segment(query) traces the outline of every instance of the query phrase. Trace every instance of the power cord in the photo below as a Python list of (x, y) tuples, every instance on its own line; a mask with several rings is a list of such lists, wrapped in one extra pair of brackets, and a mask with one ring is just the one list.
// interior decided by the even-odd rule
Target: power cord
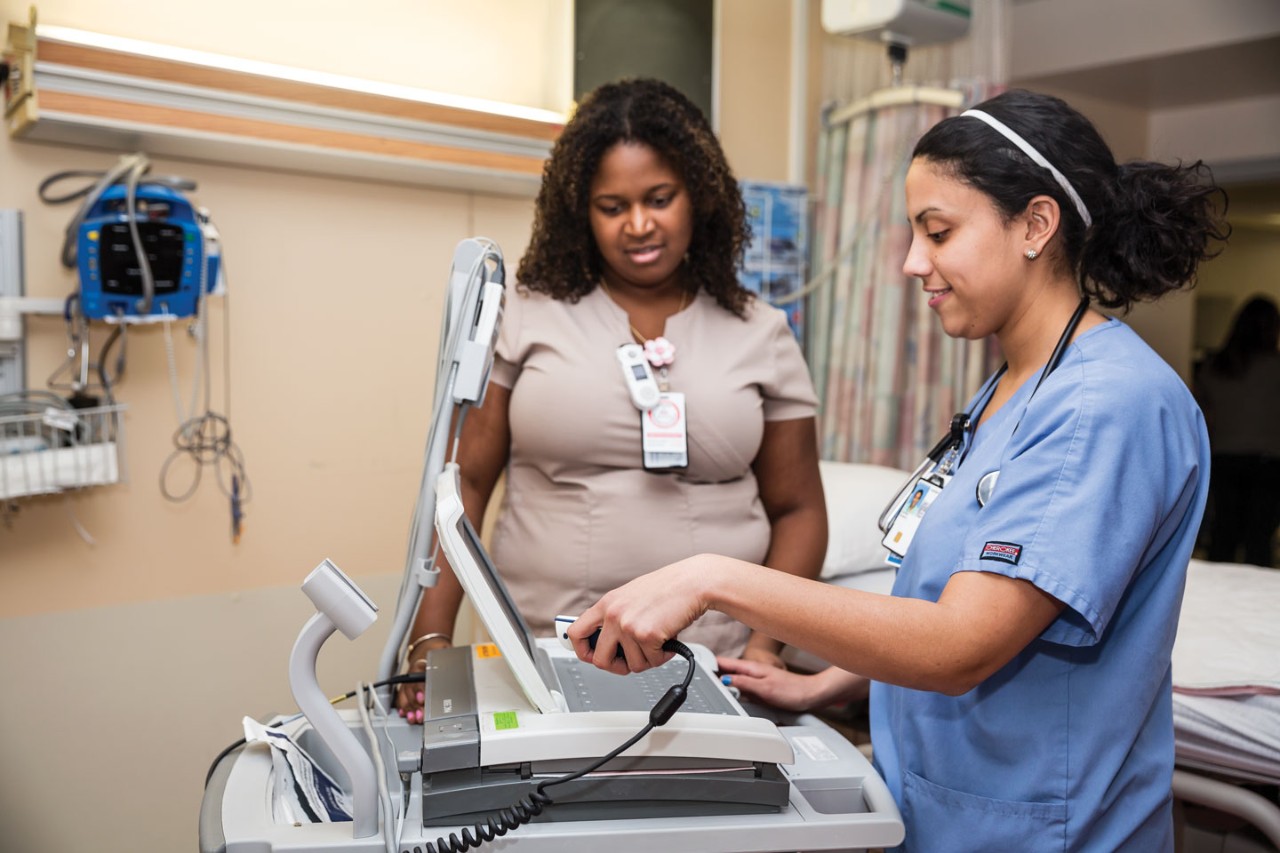
[(592, 772), (617, 757), (639, 741), (655, 728), (665, 724), (682, 704), (686, 697), (695, 669), (694, 655), (688, 647), (676, 640), (667, 640), (662, 648), (684, 657), (689, 665), (682, 683), (674, 685), (666, 691), (650, 711), (649, 721), (640, 731), (606, 755), (584, 768), (539, 783), (531, 793), (511, 806), (491, 815), (486, 821), (463, 829), (460, 836), (452, 832), (447, 839), (441, 836), (433, 843), (428, 842), (425, 847), (416, 845), (402, 853), (464, 853), (530, 822), (555, 801), (544, 792), (548, 788), (575, 780)]
[[(124, 323), (118, 323), (113, 328), (101, 349), (96, 367), (107, 405), (116, 405), (113, 390), (115, 385), (124, 375), (126, 364), (126, 351), (127, 337)], [(117, 358), (114, 378), (109, 375), (107, 369), (108, 354), (118, 339), (120, 343), (120, 349)]]
[[(655, 728), (666, 724), (686, 699), (696, 666), (693, 652), (685, 644), (673, 639), (665, 642), (662, 648), (686, 659), (688, 665), (682, 682), (671, 686), (651, 709), (647, 724), (628, 740), (586, 767), (538, 783), (532, 792), (511, 806), (491, 815), (486, 821), (462, 829), (461, 834), (451, 833), (447, 839), (442, 836), (424, 846), (416, 845), (402, 853), (464, 853), (526, 824), (542, 813), (554, 800), (544, 791), (548, 788), (575, 780), (595, 771), (636, 744)], [(425, 682), (425, 673), (406, 673), (367, 685), (362, 683), (354, 690), (330, 699), (332, 705), (357, 696), (366, 690), (377, 700), (373, 691), (380, 687)], [(219, 752), (208, 769), (204, 785), (206, 789), (217, 768), (226, 757), (247, 743), (241, 738)], [(381, 806), (384, 811), (384, 834), (391, 825), (393, 818), (389, 796), (381, 796)], [(268, 728), (277, 728), (304, 716), (299, 713), (269, 724)], [(367, 735), (372, 737), (372, 728), (361, 700), (361, 718)], [(371, 747), (376, 760), (380, 757), (376, 744), (371, 739)]]
[[(232, 543), (239, 544), (245, 505), (251, 500), (252, 490), (240, 449), (232, 442), (230, 424), (230, 309), (228, 297), (223, 327), (225, 416), (212, 411), (207, 312), (208, 262), (199, 264), (196, 316), (189, 330), (198, 338), (190, 414), (183, 410), (177, 383), (177, 372), (169, 317), (164, 318), (165, 344), (179, 425), (173, 440), (175, 448), (163, 464), (158, 478), (162, 495), (171, 502), (182, 502), (193, 496), (200, 483), (203, 466), (214, 464), (220, 489), (229, 500)], [(66, 229), (60, 255), (63, 266), (73, 270), (77, 265), (79, 230), (94, 205), (113, 185), (125, 185), (125, 217), (143, 289), (138, 313), (148, 315), (155, 297), (155, 280), (138, 225), (137, 189), (147, 185), (165, 186), (182, 192), (196, 189), (195, 182), (179, 176), (149, 176), (151, 162), (143, 152), (124, 155), (108, 170), (67, 170), (50, 175), (38, 186), (38, 196), (47, 204), (55, 205), (81, 200)], [(67, 362), (49, 378), (49, 387), (62, 372), (75, 369), (77, 360), (81, 363), (78, 382), (72, 381), (72, 390), (79, 392), (88, 384), (89, 331), (76, 294), (70, 296), (65, 311), (69, 342)], [(114, 388), (125, 372), (126, 317), (116, 316), (116, 324), (102, 348), (95, 369), (108, 405), (115, 405)], [(169, 480), (173, 463), (184, 456), (196, 466), (186, 491), (171, 490)], [(120, 345), (113, 377), (108, 372), (108, 354), (118, 340)], [(76, 188), (59, 194), (54, 187), (71, 178), (83, 180)], [(206, 211), (201, 210), (201, 221), (210, 227)], [(206, 241), (218, 241), (202, 227)]]
[[(202, 268), (196, 317), (190, 329), (197, 338), (196, 359), (190, 410), (184, 410), (178, 386), (177, 371), (170, 321), (166, 319), (163, 324), (171, 390), (179, 425), (173, 436), (174, 449), (162, 464), (159, 475), (159, 484), (162, 495), (171, 502), (180, 503), (192, 497), (200, 484), (204, 467), (213, 465), (220, 492), (229, 499), (232, 544), (239, 544), (244, 514), (243, 506), (252, 499), (252, 488), (246, 469), (242, 451), (232, 438), (230, 422), (230, 295), (224, 296), (223, 343), (223, 387), (225, 416), (212, 410), (212, 368), (209, 349), (207, 290), (204, 272)], [(195, 469), (184, 492), (169, 488), (174, 463), (185, 456)]]
[[(246, 740), (242, 737), (219, 752), (209, 767), (204, 784), (206, 788), (218, 766), (228, 755), (246, 744)], [(394, 676), (371, 685), (375, 689), (379, 687), (404, 683), (424, 682), (425, 673), (410, 673)], [(277, 728), (300, 718), (304, 715), (299, 713), (270, 723), (267, 728)], [(358, 695), (358, 690), (354, 690), (329, 699), (331, 704), (337, 704)]]
[[(395, 841), (399, 836), (395, 811), (388, 787), (385, 764), (380, 746), (369, 715), (369, 704), (375, 705), (380, 715), (385, 719), (388, 714), (378, 698), (374, 687), (362, 681), (357, 684), (356, 690), (359, 697), (357, 706), (362, 728), (367, 738), (376, 769), (379, 795), (379, 804), (382, 815), (383, 836), (386, 853), (395, 853)], [(389, 746), (393, 747), (384, 725), (383, 732)], [(397, 826), (397, 832), (391, 833), (392, 826)]]

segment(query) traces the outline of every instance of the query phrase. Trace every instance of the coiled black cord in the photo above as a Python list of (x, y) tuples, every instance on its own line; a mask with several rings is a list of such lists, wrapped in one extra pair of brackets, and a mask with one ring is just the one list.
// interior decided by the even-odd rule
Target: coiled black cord
[(529, 822), (543, 811), (546, 806), (552, 804), (552, 798), (543, 793), (541, 786), (515, 804), (488, 818), (483, 824), (479, 823), (463, 828), (460, 837), (458, 833), (451, 833), (448, 838), (440, 837), (433, 843), (427, 842), (425, 848), (415, 845), (412, 849), (413, 853), (463, 853), (505, 834)]
[(665, 724), (685, 700), (693, 677), (695, 666), (693, 652), (678, 640), (667, 640), (662, 648), (686, 658), (689, 665), (682, 683), (670, 687), (650, 711), (648, 723), (636, 734), (606, 755), (582, 769), (539, 783), (533, 791), (513, 805), (489, 817), (484, 821), (462, 829), (461, 834), (451, 833), (447, 839), (441, 836), (434, 843), (428, 842), (425, 846), (415, 845), (402, 853), (464, 853), (526, 824), (542, 813), (546, 806), (553, 804), (553, 799), (544, 792), (546, 788), (574, 780), (594, 771), (627, 750), (656, 727)]

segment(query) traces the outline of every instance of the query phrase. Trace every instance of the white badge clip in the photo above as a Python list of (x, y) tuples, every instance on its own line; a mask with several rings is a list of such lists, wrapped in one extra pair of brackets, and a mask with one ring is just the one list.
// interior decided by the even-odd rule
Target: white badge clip
[(641, 346), (633, 343), (627, 343), (618, 347), (616, 354), (622, 370), (630, 398), (635, 406), (642, 412), (648, 411), (658, 404), (661, 392), (650, 365)]
[(666, 470), (688, 468), (687, 413), (684, 394), (680, 392), (664, 392), (659, 394), (659, 401), (650, 409), (640, 413), (642, 439), (643, 467), (647, 470)]
[(913, 538), (927, 510), (940, 493), (945, 485), (944, 477), (936, 474), (917, 479), (914, 487), (898, 510), (890, 527), (881, 542), (892, 553), (900, 557), (905, 556)]

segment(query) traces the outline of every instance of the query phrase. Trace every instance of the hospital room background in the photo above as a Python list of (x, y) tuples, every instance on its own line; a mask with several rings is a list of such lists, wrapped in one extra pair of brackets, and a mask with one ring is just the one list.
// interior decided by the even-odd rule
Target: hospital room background
[[(306, 142), (307, 157), (283, 144), (210, 145), (208, 140), (241, 132), (213, 120), (204, 130), (174, 131), (151, 156), (153, 173), (189, 177), (220, 233), (226, 292), (207, 301), (207, 360), (187, 321), (130, 328), (126, 368), (112, 392), (123, 407), (118, 482), (0, 502), (0, 844), (6, 850), (168, 851), (193, 849), (204, 773), (216, 752), (240, 735), (240, 719), (294, 708), (284, 674), (290, 646), (311, 609), (298, 584), (324, 557), (335, 561), (389, 614), (400, 580), (430, 411), (445, 281), (455, 244), (481, 234), (502, 246), (510, 279), (528, 239), (539, 164), (535, 155), (504, 171), (465, 151), (457, 168), (418, 163), (383, 169), (396, 155), (346, 150), (339, 134)], [(807, 187), (811, 202), (821, 194), (824, 116), (894, 85), (1020, 85), (1065, 96), (1100, 126), (1119, 158), (1205, 159), (1232, 192), (1230, 248), (1205, 267), (1195, 291), (1134, 312), (1128, 320), (1188, 382), (1196, 359), (1221, 343), (1233, 312), (1255, 292), (1280, 299), (1280, 6), (1266, 0), (977, 0), (970, 33), (946, 44), (911, 51), (897, 81), (881, 44), (824, 31), (819, 0), (717, 0), (712, 9), (710, 112), (737, 177), (766, 185)], [(37, 25), (474, 98), (519, 107), (528, 150), (545, 151), (574, 96), (574, 0), (371, 0), (225, 0), (217, 4), (40, 0)], [(46, 205), (36, 191), (44, 178), (68, 170), (103, 171), (133, 149), (93, 133), (111, 122), (144, 121), (145, 106), (136, 115), (64, 117), (65, 137), (0, 139), (0, 209), (22, 211), (24, 294), (56, 301), (75, 289), (75, 275), (58, 260), (72, 205)], [(192, 486), (196, 463), (174, 450), (180, 415), (198, 410), (199, 370), (209, 372), (212, 410), (226, 417), (243, 469), (240, 529), (212, 467)], [(63, 316), (32, 311), (21, 318), (27, 386), (41, 390), (76, 373)], [(372, 677), (389, 622), (383, 618), (360, 642), (331, 642), (320, 662), (321, 683), (334, 694)], [(869, 458), (856, 442), (823, 444), (826, 458), (907, 467), (914, 459)], [(2, 0), (2, 25), (29, 26), (32, 7), (24, 0)], [(110, 335), (105, 325), (91, 324), (93, 347)]]

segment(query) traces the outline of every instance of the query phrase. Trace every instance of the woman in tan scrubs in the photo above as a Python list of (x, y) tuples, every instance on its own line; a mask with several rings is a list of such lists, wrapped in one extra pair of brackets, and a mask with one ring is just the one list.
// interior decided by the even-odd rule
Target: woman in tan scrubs
[[(803, 357), (781, 311), (760, 302), (737, 281), (748, 230), (740, 188), (704, 115), (679, 91), (656, 80), (631, 80), (602, 86), (586, 98), (558, 140), (545, 169), (530, 246), (519, 264), (517, 290), (509, 292), (485, 405), (468, 413), (457, 450), (463, 498), (470, 521), (478, 526), (500, 474), (507, 476), (493, 540), (493, 559), (534, 634), (550, 635), (556, 614), (576, 614), (613, 588), (657, 566), (703, 552), (728, 554), (806, 578), (818, 576), (827, 542), (826, 513), (818, 471), (814, 393)], [(449, 644), (462, 590), (446, 564), (437, 586), (426, 592), (409, 636), (406, 667), (424, 669), (427, 650)], [(681, 636), (720, 653), (781, 665), (778, 642), (718, 614), (710, 614)], [(633, 402), (616, 354), (621, 344), (641, 344), (664, 396), (661, 404), (645, 413)], [(419, 686), (400, 690), (401, 715), (422, 720)], [(642, 461), (642, 433), (646, 428), (675, 455)]]

